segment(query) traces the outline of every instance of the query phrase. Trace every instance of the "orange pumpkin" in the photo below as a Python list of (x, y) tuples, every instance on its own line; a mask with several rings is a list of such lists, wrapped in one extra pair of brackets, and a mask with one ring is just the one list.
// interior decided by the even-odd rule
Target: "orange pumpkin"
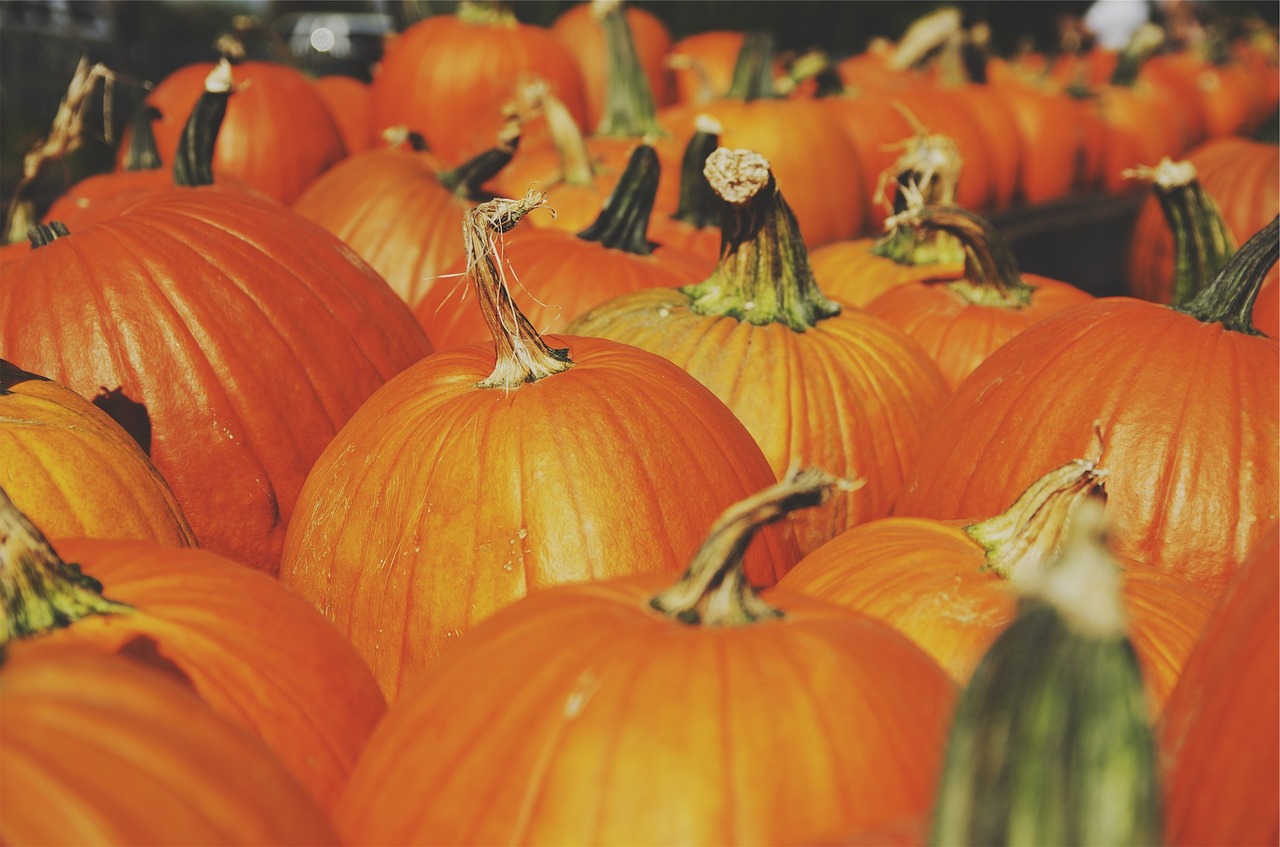
[(728, 92), (732, 82), (737, 61), (745, 40), (744, 33), (737, 31), (716, 30), (689, 35), (674, 41), (664, 62), (673, 75), (675, 90), (674, 104), (703, 104), (724, 97)]
[(4, 528), (1, 577), (8, 616), (0, 640), (9, 650), (35, 642), (73, 642), (105, 653), (144, 657), (181, 675), (213, 711), (260, 738), (323, 809), (333, 806), (364, 743), (385, 710), (385, 701), (360, 657), (317, 612), (272, 579), (209, 552), (134, 540), (66, 539), (57, 541), (57, 552), (0, 489), (0, 526)]
[(20, 509), (55, 537), (78, 536), (143, 539), (174, 546), (193, 546), (196, 539), (171, 490), (134, 439), (105, 412), (66, 387), (24, 371), (0, 359), (0, 454), (5, 458), (0, 483)]
[[(468, 213), (466, 231), (471, 280), (496, 346), (475, 344), (442, 351), (411, 367), (370, 398), (333, 441), (308, 476), (288, 536), (280, 579), (323, 611), (366, 657), (389, 700), (412, 681), (435, 673), (427, 667), (474, 624), (521, 597), (557, 584), (681, 567), (714, 515), (729, 503), (773, 481), (773, 474), (750, 435), (718, 399), (671, 363), (636, 348), (592, 338), (542, 339), (515, 305), (499, 271), (497, 238), (545, 198), (534, 194), (522, 201), (491, 201)], [(752, 581), (769, 585), (799, 558), (790, 532), (769, 532), (748, 558)]]
[(334, 819), (345, 840), (360, 844), (653, 844), (814, 843), (832, 833), (894, 824), (928, 815), (955, 690), (944, 672), (905, 638), (873, 620), (781, 590), (757, 596), (744, 580), (741, 555), (759, 525), (814, 502), (832, 481), (800, 473), (725, 512), (679, 582), (658, 574), (548, 590), (516, 603), (477, 628), (389, 713), (367, 748)]
[(330, 75), (314, 79), (311, 84), (324, 102), (340, 133), (348, 156), (362, 152), (374, 146), (377, 139), (373, 130), (372, 109), (372, 96), (369, 85), (350, 76)]
[(42, 645), (10, 651), (0, 675), (0, 807), (0, 840), (7, 844), (72, 844), (125, 845), (153, 844), (260, 845), (335, 845), (339, 843), (322, 812), (259, 741), (212, 712), (180, 682), (128, 660), (69, 645)]

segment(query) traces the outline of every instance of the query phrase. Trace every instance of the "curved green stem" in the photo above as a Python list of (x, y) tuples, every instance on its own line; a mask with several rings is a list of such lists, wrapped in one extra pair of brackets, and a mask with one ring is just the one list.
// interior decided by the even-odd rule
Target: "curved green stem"
[(719, 147), (719, 134), (722, 130), (721, 125), (710, 116), (698, 115), (695, 121), (695, 132), (685, 150), (682, 161), (678, 207), (672, 217), (698, 228), (718, 225), (720, 218), (720, 202), (703, 173), (707, 157)]
[(205, 88), (184, 126), (174, 160), (173, 171), (175, 185), (187, 187), (210, 185), (214, 184), (213, 163), (216, 141), (233, 89), (230, 63), (223, 58), (205, 80)]
[(477, 197), (481, 186), (499, 173), (513, 158), (520, 141), (522, 129), (520, 120), (516, 117), (510, 117), (499, 132), (497, 144), (454, 168), (437, 175), (442, 185), (459, 197), (468, 199)]
[(1251, 335), (1263, 335), (1253, 325), (1253, 307), (1265, 278), (1280, 254), (1280, 217), (1277, 217), (1248, 240), (1221, 270), (1213, 282), (1185, 306), (1175, 308), (1206, 323), (1222, 323), (1227, 329)]
[(599, 17), (605, 34), (607, 84), (603, 116), (597, 132), (599, 136), (641, 138), (664, 133), (656, 117), (656, 108), (648, 79), (641, 64), (623, 4), (617, 0), (593, 0), (593, 9)]
[(774, 94), (773, 85), (773, 60), (774, 44), (772, 34), (767, 32), (750, 32), (745, 35), (743, 43), (736, 61), (727, 97), (747, 101), (772, 98)]
[(152, 122), (161, 116), (161, 112), (149, 103), (143, 102), (134, 113), (130, 123), (130, 133), (129, 144), (125, 150), (121, 169), (127, 171), (136, 171), (159, 170), (163, 167), (152, 128)]
[(1144, 24), (1134, 34), (1127, 45), (1120, 53), (1110, 80), (1110, 85), (1122, 87), (1132, 87), (1137, 81), (1142, 67), (1148, 59), (1156, 53), (1165, 42), (1164, 30), (1156, 24)]
[(633, 151), (627, 166), (596, 219), (589, 227), (577, 234), (581, 239), (598, 243), (605, 247), (640, 255), (650, 255), (654, 245), (647, 240), (648, 224), (656, 197), (661, 166), (654, 148), (642, 143)]

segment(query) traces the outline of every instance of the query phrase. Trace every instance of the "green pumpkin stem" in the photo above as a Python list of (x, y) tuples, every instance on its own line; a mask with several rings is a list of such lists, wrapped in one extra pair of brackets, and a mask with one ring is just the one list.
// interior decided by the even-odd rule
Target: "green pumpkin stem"
[(606, 45), (606, 89), (603, 115), (596, 134), (607, 137), (643, 138), (664, 133), (656, 117), (656, 108), (648, 78), (641, 64), (622, 0), (592, 0), (592, 11), (603, 27)]
[(101, 583), (80, 570), (78, 565), (63, 562), (43, 535), (15, 505), (4, 490), (0, 488), (0, 627), (0, 649), (18, 639), (38, 636), (69, 625), (87, 616), (127, 613), (132, 607), (103, 597)]
[(852, 490), (857, 487), (816, 467), (794, 470), (778, 483), (730, 507), (718, 518), (681, 579), (651, 599), (650, 607), (685, 624), (707, 626), (740, 626), (783, 617), (782, 611), (762, 600), (744, 576), (743, 559), (750, 543), (759, 529), (800, 509), (818, 506), (826, 502), (837, 488)]
[(719, 147), (719, 136), (723, 127), (710, 115), (700, 114), (695, 118), (695, 132), (686, 147), (682, 160), (678, 206), (672, 217), (698, 228), (717, 226), (720, 220), (720, 200), (711, 187), (703, 172), (707, 157)]
[(767, 160), (753, 151), (718, 148), (707, 160), (705, 172), (710, 184), (722, 201), (722, 251), (716, 268), (708, 280), (679, 289), (690, 298), (690, 309), (705, 316), (728, 316), (757, 325), (781, 323), (800, 333), (839, 313), (841, 307), (820, 292), (812, 271), (807, 252), (796, 218), (779, 190)]
[(727, 97), (749, 102), (760, 99), (771, 99), (774, 95), (774, 44), (772, 34), (767, 32), (747, 32), (745, 36), (736, 61)]
[(660, 165), (655, 149), (643, 143), (633, 151), (626, 168), (595, 221), (577, 235), (582, 239), (598, 243), (605, 247), (640, 255), (650, 255), (654, 245), (647, 240), (648, 224), (656, 197), (660, 172)]
[(173, 173), (175, 185), (189, 187), (212, 185), (214, 181), (213, 164), (215, 147), (219, 130), (224, 119), (229, 99), (233, 91), (231, 64), (225, 57), (215, 67), (206, 78), (204, 89), (184, 126), (174, 158)]
[(459, 197), (467, 199), (477, 198), (481, 193), (481, 186), (499, 173), (513, 158), (520, 142), (523, 124), (518, 116), (510, 114), (499, 132), (496, 145), (478, 154), (469, 160), (448, 171), (441, 172), (437, 176), (442, 185)]
[(157, 147), (151, 123), (161, 116), (161, 112), (149, 103), (143, 102), (135, 111), (130, 122), (130, 134), (129, 143), (124, 152), (122, 170), (135, 172), (161, 169), (163, 165)]
[(964, 527), (965, 533), (985, 550), (986, 558), (982, 570), (993, 572), (1006, 580), (1023, 581), (1033, 576), (1024, 566), (1034, 567), (1056, 557), (1065, 539), (1072, 516), (1084, 500), (1097, 494), (1102, 488), (1106, 474), (1092, 461), (1077, 459), (1060, 466), (1033, 483), (1004, 513)]
[(838, 96), (846, 93), (844, 83), (835, 65), (827, 54), (818, 50), (811, 50), (798, 56), (788, 65), (786, 77), (774, 86), (776, 92), (785, 95), (789, 95), (802, 84), (810, 80), (814, 81), (813, 98), (822, 98)]
[(502, 235), (511, 230), (528, 213), (546, 204), (546, 194), (531, 190), (522, 200), (499, 198), (480, 204), (465, 214), (463, 229), (467, 260), (467, 275), (476, 293), (480, 308), (494, 341), (496, 354), (495, 368), (490, 376), (478, 383), (478, 387), (509, 390), (568, 369), (573, 364), (566, 349), (550, 348), (514, 302), (505, 281)]
[(519, 23), (511, 4), (502, 0), (459, 0), (455, 10), (455, 16), (462, 22), (473, 25), (486, 26), (516, 27)]
[(1128, 43), (1120, 52), (1110, 80), (1111, 86), (1124, 87), (1133, 87), (1138, 80), (1142, 66), (1164, 45), (1165, 37), (1163, 28), (1153, 23), (1143, 25), (1136, 30)]
[(59, 221), (52, 221), (48, 224), (38, 224), (30, 228), (27, 233), (28, 239), (33, 250), (43, 247), (62, 237), (71, 235), (65, 224)]
[(564, 103), (551, 92), (549, 84), (543, 79), (535, 78), (517, 85), (517, 99), (508, 110), (525, 118), (540, 114), (560, 161), (562, 182), (571, 185), (589, 187), (594, 184), (594, 173), (589, 150), (581, 130), (572, 114)]
[(1235, 253), (1210, 284), (1186, 305), (1174, 308), (1207, 323), (1222, 323), (1227, 329), (1251, 335), (1263, 335), (1253, 325), (1253, 308), (1265, 278), (1280, 256), (1280, 216), (1256, 233)]
[(1172, 304), (1176, 306), (1185, 305), (1214, 279), (1236, 250), (1235, 240), (1216, 203), (1200, 184), (1195, 166), (1189, 161), (1176, 162), (1165, 157), (1155, 168), (1141, 167), (1125, 171), (1123, 176), (1151, 180), (1167, 223), (1174, 236), (1175, 264)]
[(965, 256), (965, 270), (963, 279), (942, 283), (960, 297), (973, 304), (1011, 308), (1019, 308), (1028, 304), (1035, 289), (1023, 281), (1008, 242), (990, 222), (957, 205), (925, 206), (916, 198), (908, 210), (886, 221), (891, 226), (917, 228), (925, 232), (945, 232), (957, 239)]

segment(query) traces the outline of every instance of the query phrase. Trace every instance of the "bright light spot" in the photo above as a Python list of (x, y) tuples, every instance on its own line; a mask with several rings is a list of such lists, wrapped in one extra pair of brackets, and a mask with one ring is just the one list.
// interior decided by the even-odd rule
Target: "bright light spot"
[(310, 39), (311, 46), (316, 50), (320, 52), (329, 52), (335, 46), (336, 40), (333, 32), (328, 27), (320, 27), (312, 31)]

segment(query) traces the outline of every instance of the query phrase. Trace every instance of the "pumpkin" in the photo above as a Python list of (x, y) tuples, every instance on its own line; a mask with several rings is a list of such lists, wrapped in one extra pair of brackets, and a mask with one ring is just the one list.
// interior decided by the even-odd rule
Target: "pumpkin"
[(758, 597), (746, 582), (740, 560), (758, 526), (816, 501), (835, 481), (822, 473), (797, 474), (724, 512), (680, 579), (653, 574), (548, 590), (512, 605), (476, 629), (391, 711), (367, 747), (334, 819), (345, 840), (361, 844), (661, 844), (812, 843), (836, 830), (885, 825), (927, 814), (955, 687), (934, 662), (894, 631), (867, 618), (781, 590)]
[[(332, 441), (309, 475), (289, 530), (280, 579), (326, 614), (364, 656), (390, 701), (415, 680), (431, 675), (430, 664), (474, 625), (502, 607), (551, 585), (680, 568), (713, 516), (733, 501), (774, 481), (772, 472), (746, 429), (718, 399), (677, 367), (649, 353), (600, 339), (539, 337), (502, 282), (515, 272), (500, 270), (499, 235), (546, 199), (533, 193), (521, 201), (493, 200), (468, 213), (465, 231), (471, 280), (494, 343), (461, 346), (429, 356), (377, 391)], [(748, 573), (757, 584), (771, 584), (800, 557), (789, 531), (770, 532), (748, 557)]]
[(586, 313), (570, 325), (569, 332), (610, 338), (654, 352), (678, 364), (714, 392), (744, 421), (778, 475), (798, 462), (816, 464), (848, 476), (864, 476), (869, 483), (862, 492), (844, 494), (823, 507), (796, 517), (801, 550), (807, 552), (848, 527), (890, 513), (915, 450), (945, 403), (947, 389), (936, 367), (916, 343), (882, 321), (829, 300), (815, 284), (796, 217), (783, 197), (769, 163), (755, 151), (719, 149), (708, 158), (705, 173), (725, 206), (721, 260), (711, 277), (683, 288), (652, 289), (616, 298)]
[(513, 100), (516, 84), (522, 77), (537, 76), (544, 80), (582, 128), (586, 119), (586, 97), (580, 72), (572, 54), (548, 29), (518, 22), (508, 4), (461, 4), (455, 14), (434, 15), (419, 21), (389, 40), (372, 82), (374, 131), (403, 126), (423, 136), (429, 149), (447, 166), (456, 166), (489, 148), (504, 124), (504, 106)]
[(1276, 221), (1237, 253), (1211, 286), (1181, 311), (1131, 298), (1111, 297), (1072, 307), (1029, 328), (994, 353), (960, 385), (922, 448), (896, 509), (898, 515), (953, 519), (994, 514), (1040, 475), (1084, 450), (1102, 433), (1100, 465), (1107, 467), (1116, 554), (1185, 578), (1216, 597), (1264, 530), (1278, 518), (1280, 479), (1276, 446), (1280, 433), (1280, 360), (1276, 342), (1250, 330), (1250, 310), (1259, 285), (1278, 254)]
[(719, 147), (720, 124), (708, 116), (702, 114), (696, 121), (694, 134), (690, 139), (681, 160), (679, 198), (676, 210), (669, 215), (659, 214), (652, 216), (649, 229), (654, 241), (667, 247), (704, 256), (713, 264), (718, 259), (721, 244), (720, 221), (720, 202), (703, 173), (706, 158)]
[(311, 84), (325, 104), (342, 138), (348, 156), (354, 155), (373, 147), (376, 142), (372, 118), (372, 96), (369, 85), (353, 77), (342, 75), (330, 75), (314, 79)]
[[(142, 201), (118, 216), (45, 243), (5, 269), (5, 285), (0, 286), (0, 356), (64, 384), (89, 399), (106, 392), (149, 422), (150, 458), (170, 486), (202, 546), (245, 564), (274, 574), (294, 500), (311, 465), (342, 424), (379, 385), (432, 349), (405, 306), (375, 273), (332, 235), (275, 203), (240, 194), (202, 189), (175, 189)], [(127, 419), (118, 421), (139, 440), (143, 434)]]
[(385, 710), (385, 701), (360, 657), (317, 612), (272, 579), (207, 551), (164, 546), (148, 541), (101, 539), (61, 539), (56, 550), (0, 489), (0, 526), (4, 527), (0, 581), (7, 613), (0, 643), (11, 654), (33, 642), (73, 642), (105, 653), (146, 657), (183, 677), (209, 708), (259, 737), (324, 810), (333, 806), (368, 735)]
[(704, 104), (727, 96), (734, 77), (735, 68), (745, 40), (745, 34), (739, 31), (715, 30), (685, 36), (673, 42), (664, 63), (673, 75), (675, 91), (674, 104)]
[(192, 844), (253, 846), (262, 844), (335, 845), (339, 843), (320, 809), (258, 740), (211, 711), (179, 681), (132, 661), (67, 644), (12, 651), (0, 672), (0, 804), (6, 812), (0, 822), (0, 840), (7, 844)]
[(294, 205), (294, 210), (334, 234), (374, 268), (410, 308), (416, 306), (438, 282), (449, 290), (452, 280), (440, 278), (464, 259), (457, 235), (463, 215), (482, 195), (481, 186), (509, 163), (520, 141), (521, 123), (513, 117), (505, 126), (495, 146), (456, 168), (445, 170), (431, 153), (412, 150), (406, 138), (404, 143), (366, 151), (342, 161), (313, 182)]
[(1009, 245), (990, 223), (958, 206), (925, 206), (918, 201), (893, 219), (896, 226), (948, 233), (958, 240), (966, 256), (964, 273), (955, 279), (919, 281), (887, 288), (865, 307), (867, 312), (897, 327), (918, 342), (936, 362), (953, 391), (973, 369), (1007, 341), (1035, 323), (1070, 306), (1092, 300), (1093, 296), (1068, 284), (1047, 277), (1019, 273)]
[(141, 539), (174, 546), (193, 546), (196, 539), (172, 492), (136, 442), (108, 414), (68, 388), (23, 370), (0, 358), (0, 454), (5, 457), (0, 483), (21, 510), (55, 536), (82, 536)]
[[(960, 685), (968, 684), (974, 669), (994, 640), (1016, 618), (1019, 581), (1028, 578), (1038, 562), (1055, 556), (1081, 501), (1100, 494), (1107, 473), (1088, 460), (1075, 460), (1047, 473), (1000, 514), (973, 522), (894, 517), (869, 522), (842, 533), (805, 557), (778, 582), (781, 587), (875, 617), (911, 638), (943, 666)], [(1122, 600), (1144, 676), (1152, 717), (1156, 717), (1174, 686), (1213, 606), (1209, 598), (1182, 580), (1120, 559), (1123, 566)]]
[[(593, 223), (576, 235), (557, 228), (542, 227), (519, 231), (504, 243), (503, 252), (519, 271), (516, 304), (540, 332), (559, 332), (588, 309), (622, 294), (663, 285), (678, 285), (701, 279), (715, 263), (701, 255), (662, 248), (649, 241), (647, 231), (661, 167), (654, 149), (646, 144), (635, 147), (625, 171)], [(446, 281), (431, 288), (414, 309), (416, 318), (438, 349), (487, 340), (491, 335), (482, 312), (469, 304), (465, 284)]]
[[(249, 61), (233, 65), (232, 74), (237, 94), (228, 103), (213, 155), (213, 169), (217, 177), (230, 177), (281, 203), (290, 204), (314, 178), (347, 155), (340, 132), (325, 104), (308, 79), (294, 68), (268, 62)], [(151, 124), (161, 161), (172, 164), (187, 120), (205, 89), (205, 80), (216, 65), (212, 63), (197, 63), (178, 69), (161, 81), (145, 99), (161, 116)]]
[(1280, 534), (1274, 524), (1261, 538), (1219, 602), (1164, 711), (1159, 727), (1165, 779), (1165, 843), (1179, 846), (1211, 843), (1273, 844), (1280, 840), (1280, 699), (1280, 568)]

